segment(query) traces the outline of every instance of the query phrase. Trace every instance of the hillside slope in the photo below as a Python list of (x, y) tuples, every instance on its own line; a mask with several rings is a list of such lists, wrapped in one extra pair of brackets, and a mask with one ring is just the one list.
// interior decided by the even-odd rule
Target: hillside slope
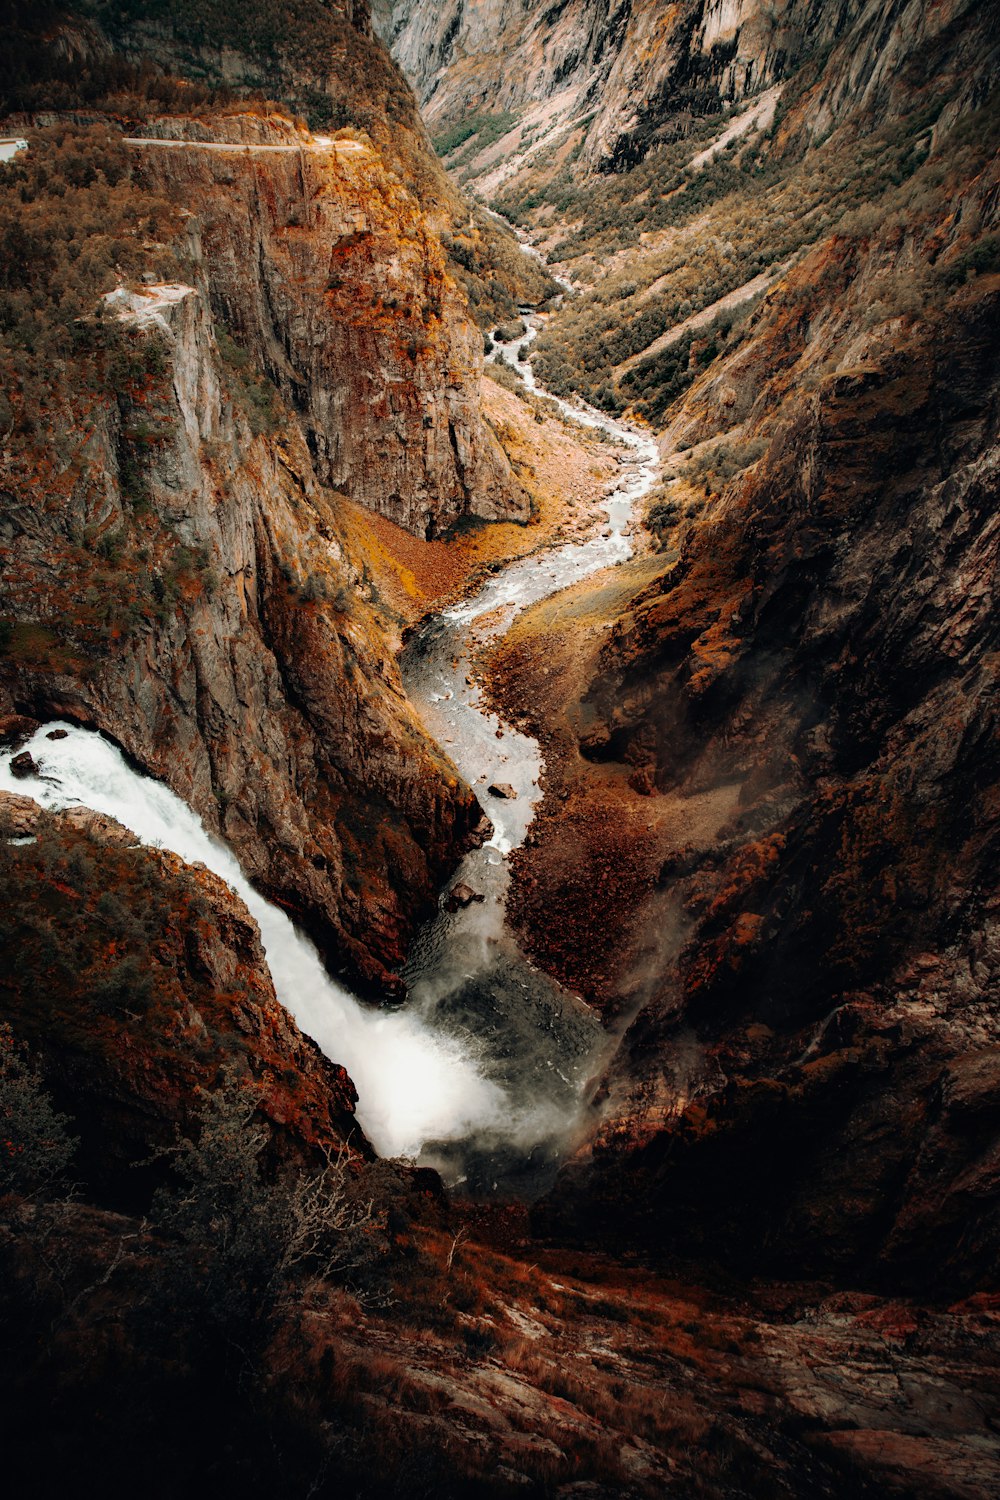
[[(920, 1288), (992, 1286), (996, 1260), (996, 798), (1000, 777), (994, 721), (998, 372), (996, 106), (988, 101), (998, 56), (979, 8), (896, 8), (884, 21), (913, 50), (891, 72), (859, 70), (867, 10), (840, 44), (817, 54), (780, 99), (780, 128), (685, 181), (675, 225), (655, 226), (656, 197), (632, 199), (639, 242), (622, 248), (612, 219), (594, 221), (582, 176), (572, 262), (552, 230), (553, 254), (594, 284), (546, 330), (537, 363), (610, 405), (630, 403), (661, 430), (666, 474), (648, 518), (662, 566), (629, 600), (626, 575), (527, 616), (498, 655), (498, 696), (544, 734), (550, 789), (533, 849), (520, 857), (516, 920), (538, 958), (605, 1008), (623, 1035), (619, 1053), (595, 1098), (595, 1135), (538, 1221), (573, 1237), (613, 1223), (618, 1241), (724, 1257), (745, 1271), (804, 1269)], [(759, 272), (763, 235), (795, 231), (739, 316), (720, 308), (700, 326), (691, 313)], [(626, 912), (624, 930), (593, 922), (595, 890)], [(658, 352), (633, 355), (628, 336), (634, 319), (636, 347), (661, 328)], [(632, 176), (649, 188), (661, 157), (653, 151)]]

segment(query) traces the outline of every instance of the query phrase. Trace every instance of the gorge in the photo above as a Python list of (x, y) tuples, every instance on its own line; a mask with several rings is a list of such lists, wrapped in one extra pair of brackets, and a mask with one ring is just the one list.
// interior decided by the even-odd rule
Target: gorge
[(45, 1497), (89, 1476), (108, 1494), (619, 1497), (992, 1496), (1000, 1487), (998, 740), (996, 717), (1000, 47), (989, 6), (958, 0), (524, 4), (522, 0), (249, 0), (237, 15), (206, 0), (12, 1), (0, 74), (4, 132), (28, 145), (0, 165), (0, 1205), (2, 1437), (10, 1483)]

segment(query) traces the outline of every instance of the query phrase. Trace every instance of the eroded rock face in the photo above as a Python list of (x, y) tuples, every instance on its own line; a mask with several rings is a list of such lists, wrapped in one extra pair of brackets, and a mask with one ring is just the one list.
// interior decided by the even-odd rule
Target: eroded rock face
[[(578, 1234), (624, 1210), (623, 1235), (740, 1264), (962, 1289), (993, 1284), (998, 1246), (997, 969), (997, 571), (1000, 564), (1000, 376), (995, 335), (1000, 280), (984, 274), (949, 292), (949, 265), (961, 262), (963, 224), (995, 224), (996, 165), (956, 188), (942, 214), (818, 246), (765, 305), (739, 351), (712, 367), (673, 410), (670, 437), (694, 444), (727, 429), (736, 443), (763, 436), (765, 449), (679, 537), (680, 557), (617, 618), (577, 718), (579, 749), (597, 766), (620, 763), (646, 806), (642, 851), (618, 850), (640, 891), (630, 932), (618, 946), (618, 1013), (635, 1013), (600, 1097), (601, 1120), (588, 1152), (567, 1170), (544, 1222)], [(573, 919), (562, 885), (576, 875), (539, 858), (517, 900), (527, 927)], [(879, 321), (868, 314), (886, 267), (912, 278), (931, 260), (940, 279), (920, 314)], [(579, 818), (575, 865), (590, 871), (601, 853), (599, 820)], [(661, 865), (644, 871), (662, 817)], [(713, 823), (704, 808), (725, 793), (729, 811)], [(736, 414), (719, 396), (739, 391)]]
[[(300, 417), (318, 478), (421, 536), (438, 535), (464, 517), (528, 520), (529, 505), (480, 409), (482, 341), (416, 201), (370, 147), (348, 138), (319, 147), (303, 133), (289, 141), (287, 123), (271, 131), (252, 119), (254, 143), (288, 148), (235, 153), (194, 147), (136, 147), (144, 179), (187, 206), (200, 219), (206, 278), (213, 311), (259, 368), (265, 370)], [(217, 139), (216, 128), (153, 120), (147, 128), (149, 135)]]
[[(163, 1169), (150, 1154), (175, 1142), (177, 1128), (190, 1129), (199, 1105), (199, 1089), (215, 1089), (227, 1068), (246, 1081), (272, 1128), (272, 1160), (303, 1163), (319, 1159), (320, 1150), (350, 1140), (353, 1152), (370, 1154), (353, 1114), (357, 1094), (344, 1069), (328, 1061), (277, 1001), (255, 920), (227, 885), (202, 867), (187, 867), (174, 855), (139, 846), (134, 835), (113, 820), (83, 808), (48, 815), (27, 798), (0, 792), (0, 879), (4, 893), (4, 958), (0, 980), (0, 1017), (41, 1064), (49, 1089), (70, 1115), (80, 1143), (73, 1169), (98, 1201), (138, 1208)], [(29, 841), (10, 847), (11, 837)]]
[(964, 18), (975, 9), (970, 0), (937, 6), (915, 4), (887, 7), (878, 0), (850, 0), (832, 7), (821, 0), (692, 0), (666, 7), (658, 0), (571, 0), (565, 5), (540, 7), (525, 0), (396, 0), (375, 19), (433, 122), (445, 124), (474, 112), (495, 113), (549, 101), (563, 128), (589, 114), (584, 155), (592, 167), (606, 170), (640, 160), (657, 141), (684, 134), (694, 119), (743, 102), (790, 77), (807, 58), (839, 52), (818, 97), (810, 100), (809, 134), (818, 139), (848, 113), (862, 107), (876, 117), (890, 114), (912, 98), (913, 78), (900, 76), (904, 59), (921, 52), (932, 58), (931, 69), (964, 67), (976, 57), (975, 46), (958, 57), (955, 45)]
[[(166, 285), (113, 294), (108, 305), (137, 351), (160, 348), (165, 374), (125, 405), (98, 407), (80, 467), (69, 475), (56, 505), (44, 486), (10, 496), (4, 513), (5, 617), (42, 623), (24, 628), (76, 643), (40, 659), (29, 650), (4, 659), (4, 680), (14, 701), (39, 716), (62, 715), (99, 726), (151, 773), (162, 777), (228, 841), (253, 879), (305, 923), (335, 966), (378, 989), (401, 961), (415, 919), (430, 908), (454, 855), (475, 838), (479, 804), (421, 730), (402, 693), (394, 660), (363, 591), (363, 579), (338, 537), (335, 499), (317, 481), (307, 446), (292, 419), (271, 436), (252, 434), (245, 415), (229, 398), (205, 292), (196, 286)], [(114, 538), (115, 570), (102, 569), (96, 541)], [(154, 434), (138, 459), (124, 429)], [(138, 512), (134, 493), (136, 462), (142, 473)], [(203, 265), (200, 244), (192, 232), (191, 256)], [(91, 537), (91, 553), (77, 551), (80, 536)]]

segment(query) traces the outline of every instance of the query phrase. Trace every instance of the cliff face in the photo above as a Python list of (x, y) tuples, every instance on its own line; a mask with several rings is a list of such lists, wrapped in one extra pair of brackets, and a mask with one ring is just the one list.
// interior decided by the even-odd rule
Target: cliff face
[[(278, 6), (271, 0), (252, 0), (238, 11), (197, 0), (178, 0), (167, 8), (155, 0), (78, 0), (71, 10), (87, 12), (103, 24), (103, 32), (66, 23), (63, 12), (48, 18), (49, 52), (28, 49), (19, 68), (15, 62), (9, 96), (21, 110), (62, 109), (80, 88), (79, 70), (56, 67), (57, 88), (24, 84), (24, 76), (43, 80), (54, 49), (84, 49), (84, 71), (98, 74), (93, 86), (84, 88), (84, 108), (111, 95), (119, 113), (145, 120), (156, 114), (156, 95), (167, 94), (172, 112), (189, 115), (205, 95), (217, 123), (220, 98), (280, 99), (316, 132), (349, 131), (373, 148), (382, 177), (398, 178), (417, 199), (427, 227), (444, 241), (451, 275), (465, 290), (482, 326), (513, 316), (519, 303), (541, 301), (555, 289), (539, 265), (519, 252), (511, 234), (487, 216), (474, 210), (445, 173), (432, 149), (412, 91), (371, 27), (367, 4), (340, 6), (309, 0)], [(180, 95), (150, 77), (150, 66), (184, 82)], [(121, 78), (108, 87), (110, 37)], [(0, 100), (4, 92), (4, 69), (0, 65)], [(403, 219), (413, 218), (408, 205)]]
[[(483, 343), (416, 201), (388, 171), (376, 151), (349, 137), (319, 148), (310, 136), (255, 124), (253, 134), (264, 148), (244, 154), (189, 146), (138, 146), (138, 170), (149, 186), (196, 212), (202, 227), (203, 262), (212, 306), (256, 365), (271, 377), (302, 422), (318, 478), (420, 535), (434, 535), (465, 516), (527, 520), (528, 503), (513, 479), (507, 459), (479, 410)], [(185, 135), (206, 140), (240, 136), (239, 120), (200, 128), (153, 119), (145, 128), (150, 135)]]
[[(404, 698), (385, 638), (367, 599), (368, 586), (338, 538), (335, 498), (318, 483), (307, 445), (273, 389), (250, 381), (244, 356), (228, 341), (229, 364), (219, 356), (205, 285), (159, 284), (110, 295), (102, 323), (121, 343), (118, 399), (72, 397), (62, 383), (46, 419), (59, 434), (50, 465), (38, 467), (38, 434), (21, 432), (8, 453), (3, 614), (8, 623), (2, 678), (11, 701), (38, 717), (58, 713), (102, 727), (148, 770), (162, 777), (229, 841), (251, 876), (304, 920), (335, 964), (378, 986), (400, 962), (409, 933), (480, 817), (476, 801), (422, 733)], [(204, 253), (190, 220), (186, 263), (204, 271)]]
[(350, 1137), (353, 1151), (368, 1153), (353, 1116), (356, 1094), (344, 1070), (329, 1062), (277, 1002), (256, 925), (245, 907), (224, 883), (201, 867), (186, 867), (175, 856), (137, 846), (129, 829), (84, 808), (47, 816), (29, 798), (0, 793), (0, 864), (6, 940), (0, 974), (0, 999), (4, 1020), (40, 1063), (48, 1085), (80, 1138), (73, 1169), (92, 1200), (142, 1209), (164, 1168), (150, 1161), (153, 1152), (173, 1146), (178, 1128), (189, 1129), (197, 1112), (200, 1089), (214, 1089), (227, 1068), (248, 1082), (272, 1133), (274, 1159), (303, 1166)]
[[(330, 7), (303, 0), (290, 17), (269, 4), (251, 5), (240, 23), (195, 3), (175, 7), (84, 5), (85, 22), (22, 14), (3, 88), (29, 105), (101, 112), (98, 123), (26, 124), (33, 148), (1, 185), (19, 225), (3, 243), (4, 426), (0, 672), (5, 704), (38, 716), (58, 712), (105, 729), (144, 767), (163, 778), (232, 844), (248, 873), (306, 924), (336, 968), (373, 989), (392, 988), (411, 933), (480, 823), (477, 803), (423, 733), (404, 699), (355, 526), (350, 552), (338, 527), (339, 490), (424, 537), (471, 518), (526, 520), (529, 507), (479, 406), (482, 345), (437, 234), (459, 201), (426, 145), (410, 92), (371, 34), (364, 5)], [(243, 99), (269, 57), (276, 59), (271, 84), (322, 94), (315, 112), (339, 135), (318, 138), (281, 108)], [(475, 268), (481, 240), (471, 228), (463, 252)], [(32, 62), (32, 83), (18, 82), (17, 57)], [(122, 116), (136, 144), (122, 143)]]
[[(532, 135), (510, 137), (525, 165), (557, 167), (567, 132), (580, 130), (582, 158), (592, 170), (615, 170), (642, 159), (655, 145), (685, 135), (698, 119), (741, 105), (787, 79), (811, 59), (826, 81), (811, 101), (809, 131), (818, 139), (860, 106), (876, 117), (911, 107), (915, 88), (927, 82), (902, 71), (906, 57), (934, 47), (937, 67), (967, 68), (977, 61), (977, 44), (970, 45), (968, 22), (977, 8), (972, 0), (933, 6), (903, 1), (887, 6), (878, 0), (845, 0), (833, 6), (820, 0), (689, 0), (667, 7), (655, 0), (572, 0), (567, 4), (540, 8), (520, 0), (454, 0), (443, 6), (416, 0), (401, 0), (376, 19), (436, 128), (460, 122), (464, 116), (510, 113), (507, 130), (523, 118)], [(487, 148), (469, 167), (473, 179), (483, 175), (491, 192), (497, 161)]]
[(631, 3), (581, 0), (542, 9), (523, 0), (452, 0), (436, 6), (417, 0), (398, 0), (379, 21), (384, 38), (415, 89), (429, 120), (459, 119), (461, 110), (504, 110), (572, 90), (577, 102), (597, 92), (625, 41)]
[[(684, 481), (675, 480), (678, 556), (617, 618), (582, 697), (569, 705), (597, 784), (615, 767), (629, 779), (640, 834), (633, 846), (615, 845), (634, 914), (631, 934), (610, 946), (595, 993), (630, 1023), (608, 1078), (593, 1149), (566, 1172), (548, 1222), (581, 1228), (622, 1212), (633, 1235), (758, 1267), (903, 1277), (913, 1286), (989, 1284), (996, 1258), (997, 1057), (996, 802), (1000, 780), (995, 707), (1000, 401), (995, 325), (1000, 279), (987, 273), (965, 283), (961, 268), (995, 222), (998, 182), (993, 164), (968, 181), (952, 180), (943, 217), (901, 219), (823, 244), (764, 303), (739, 351), (715, 362), (673, 409), (666, 444), (699, 445), (724, 432), (742, 471), (683, 512)], [(572, 952), (585, 943), (586, 882), (607, 858), (606, 836), (586, 790), (563, 773), (584, 803), (550, 810), (557, 830), (569, 818), (580, 837), (574, 861), (531, 862), (519, 918), (540, 933), (542, 912)], [(890, 283), (918, 285), (932, 259), (937, 277), (920, 312), (895, 312), (880, 301)], [(520, 693), (532, 691), (531, 655), (521, 669)]]
[[(666, 476), (650, 515), (662, 549), (559, 612), (555, 604), (518, 624), (499, 656), (501, 701), (543, 732), (550, 789), (530, 848), (519, 858), (512, 913), (536, 957), (606, 1010), (623, 1038), (597, 1096), (594, 1137), (540, 1213), (540, 1223), (571, 1236), (608, 1231), (624, 1242), (724, 1258), (744, 1271), (802, 1271), (963, 1289), (994, 1284), (996, 1251), (996, 794), (995, 690), (998, 449), (996, 113), (987, 103), (998, 59), (981, 7), (908, 6), (809, 10), (818, 44), (778, 98), (774, 130), (715, 142), (700, 164), (683, 143), (651, 153), (618, 198), (581, 167), (563, 263), (594, 287), (556, 315), (537, 358), (544, 378), (562, 362), (617, 371), (617, 385), (590, 386), (597, 399), (629, 401), (660, 428)], [(606, 141), (642, 142), (643, 120), (620, 98)], [(734, 59), (754, 35), (750, 8), (728, 7)], [(891, 164), (858, 188), (877, 141)], [(793, 220), (818, 226), (785, 249), (784, 226)], [(618, 930), (594, 916), (610, 904), (628, 914)], [(568, 629), (571, 619), (604, 621), (608, 629)], [(652, 51), (633, 48), (628, 66), (651, 63)]]

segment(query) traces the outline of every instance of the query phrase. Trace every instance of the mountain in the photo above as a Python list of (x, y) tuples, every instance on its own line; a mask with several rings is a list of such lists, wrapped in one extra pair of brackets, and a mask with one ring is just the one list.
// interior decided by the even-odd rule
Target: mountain
[[(810, 87), (830, 61), (807, 124), (810, 131), (822, 135), (860, 107), (874, 117), (909, 111), (920, 85), (964, 72), (967, 104), (977, 89), (968, 66), (978, 61), (974, 37), (986, 14), (971, 0), (941, 7), (859, 0), (824, 5), (820, 0), (689, 0), (667, 7), (652, 0), (577, 0), (540, 7), (519, 0), (452, 0), (445, 5), (399, 0), (382, 7), (376, 22), (410, 80), (435, 133), (461, 128), (470, 141), (477, 126), (495, 140), (498, 127), (505, 124), (503, 144), (491, 153), (507, 175), (514, 155), (541, 162), (574, 131), (574, 148), (593, 171), (619, 170), (642, 160), (650, 150), (689, 133), (694, 123), (762, 96), (795, 76)], [(922, 79), (905, 71), (905, 63), (918, 52), (931, 67)], [(474, 175), (485, 174), (490, 143), (480, 138)]]
[[(381, 127), (395, 150), (386, 158), (358, 126), (324, 149), (284, 108), (265, 104), (232, 81), (218, 87), (205, 58), (252, 77), (267, 34), (248, 28), (238, 67), (233, 37), (211, 9), (196, 31), (196, 10), (133, 6), (96, 9), (109, 31), (82, 17), (28, 15), (7, 83), (8, 102), (77, 104), (75, 114), (45, 114), (24, 160), (6, 170), (4, 545), (4, 711), (97, 724), (192, 803), (210, 827), (224, 833), (261, 886), (290, 905), (336, 964), (377, 988), (401, 962), (408, 936), (481, 817), (476, 802), (425, 736), (403, 697), (383, 622), (374, 609), (363, 542), (347, 544), (343, 491), (422, 536), (471, 517), (528, 519), (528, 503), (480, 406), (481, 340), (432, 223), (398, 173), (423, 154), (426, 181), (439, 178), (411, 105), (412, 135)], [(368, 48), (374, 100), (387, 77), (399, 98), (410, 98), (358, 14), (332, 17), (318, 5), (309, 12), (349, 56)], [(337, 50), (316, 78), (334, 90), (345, 62)], [(16, 77), (19, 54), (31, 61), (30, 84)], [(105, 90), (104, 114), (92, 112), (97, 90)]]
[[(514, 627), (495, 661), (495, 692), (544, 741), (549, 789), (532, 847), (516, 856), (515, 921), (538, 960), (607, 1011), (623, 1038), (596, 1096), (593, 1136), (538, 1217), (549, 1231), (724, 1257), (744, 1272), (847, 1274), (887, 1286), (982, 1286), (996, 1257), (995, 861), (994, 580), (997, 489), (997, 45), (986, 8), (973, 5), (477, 5), (433, 6), (396, 5), (386, 35), (417, 88), (447, 161), (472, 190), (517, 220), (577, 289), (542, 331), (534, 367), (548, 386), (645, 419), (659, 432), (665, 472), (647, 516), (657, 553), (636, 563), (632, 597), (622, 580), (539, 606)], [(627, 915), (623, 926), (595, 923), (597, 892)]]
[[(427, 1142), (421, 1160), (475, 1160), (481, 1195), (435, 1171), (378, 1159), (338, 1052), (338, 994), (282, 916), (280, 952), (256, 898), (84, 808), (45, 813), (18, 790), (0, 792), (0, 1403), (4, 1471), (17, 1491), (61, 1495), (984, 1500), (1000, 1491), (997, 43), (992, 8), (962, 0), (81, 0), (4, 6), (3, 132), (29, 143), (0, 168), (0, 737), (11, 785), (44, 753), (40, 721), (97, 729), (172, 790), (371, 1006), (358, 1017), (384, 1095), (403, 1120), (429, 1104), (465, 1139)], [(590, 405), (654, 438), (660, 470), (639, 504), (629, 558), (524, 610), (503, 634), (519, 577), (533, 599), (603, 528), (609, 487), (635, 467), (607, 435), (567, 423), (547, 392)], [(455, 872), (489, 832), (452, 760), (455, 698), (483, 694), (482, 806), (496, 807), (487, 878), (511, 889), (503, 911)], [(538, 738), (543, 795), (522, 847), (506, 849), (533, 793), (485, 769), (516, 755), (518, 726)], [(538, 1125), (591, 1073), (561, 1167)], [(398, 655), (432, 675), (440, 744), (406, 698)], [(513, 1057), (528, 1058), (537, 1101), (503, 1096)], [(525, 388), (522, 359), (483, 360), (527, 335), (541, 394)], [(277, 999), (317, 1011), (325, 1057)], [(494, 606), (451, 653), (485, 583)], [(475, 1114), (462, 1092), (471, 1075), (491, 1108)]]

